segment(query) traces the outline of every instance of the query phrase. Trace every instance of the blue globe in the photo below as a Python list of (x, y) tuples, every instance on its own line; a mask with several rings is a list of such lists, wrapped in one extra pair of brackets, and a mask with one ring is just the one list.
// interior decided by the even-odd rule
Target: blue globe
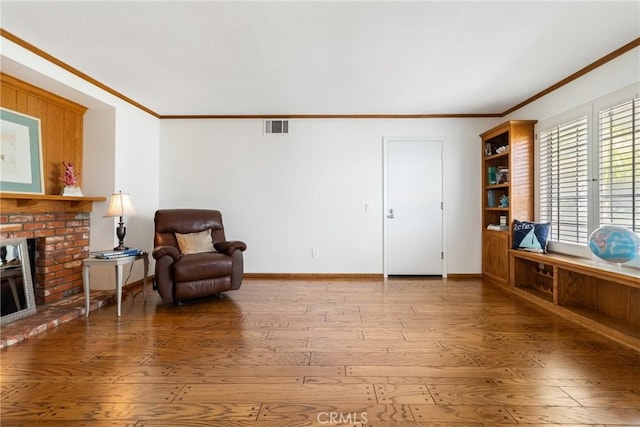
[(625, 263), (630, 261), (640, 254), (640, 237), (631, 230), (621, 226), (609, 225), (598, 227), (591, 235), (589, 239), (589, 247), (593, 254), (605, 261), (611, 263)]

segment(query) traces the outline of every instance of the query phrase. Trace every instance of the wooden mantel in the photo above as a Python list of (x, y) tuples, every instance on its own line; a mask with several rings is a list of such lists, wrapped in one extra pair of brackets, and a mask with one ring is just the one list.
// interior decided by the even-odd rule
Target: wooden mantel
[(106, 202), (106, 197), (85, 197), (50, 195), (44, 195), (0, 192), (0, 210), (3, 214), (8, 213), (30, 213), (53, 212), (91, 212), (93, 202)]

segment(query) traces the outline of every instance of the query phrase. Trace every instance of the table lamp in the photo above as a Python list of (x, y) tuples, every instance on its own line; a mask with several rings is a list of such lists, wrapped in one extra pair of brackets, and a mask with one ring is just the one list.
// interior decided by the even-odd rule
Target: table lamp
[(116, 234), (119, 241), (119, 245), (113, 249), (119, 251), (130, 249), (124, 245), (124, 240), (126, 233), (126, 228), (124, 225), (123, 217), (128, 216), (135, 215), (136, 213), (133, 207), (128, 193), (123, 193), (120, 191), (111, 195), (110, 203), (104, 217), (119, 217), (119, 223), (116, 229)]

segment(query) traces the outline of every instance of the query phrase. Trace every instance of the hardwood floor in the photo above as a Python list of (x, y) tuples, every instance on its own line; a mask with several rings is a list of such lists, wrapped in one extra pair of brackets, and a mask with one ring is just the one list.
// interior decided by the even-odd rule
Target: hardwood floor
[(163, 303), (155, 293), (144, 302), (141, 295), (124, 300), (122, 317), (118, 320), (114, 304), (92, 312), (89, 318), (76, 319), (1, 351), (1, 426), (287, 426), (426, 426), (465, 427), (523, 425), (534, 426), (640, 426), (640, 353), (595, 334), (480, 281), (406, 280), (310, 281), (250, 279), (223, 300), (207, 299), (189, 302), (179, 307)]

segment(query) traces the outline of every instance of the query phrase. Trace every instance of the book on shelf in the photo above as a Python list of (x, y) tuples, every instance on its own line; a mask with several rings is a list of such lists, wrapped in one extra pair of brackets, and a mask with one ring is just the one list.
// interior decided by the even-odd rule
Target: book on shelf
[(491, 185), (495, 185), (497, 181), (496, 182), (497, 168), (496, 166), (489, 166), (488, 169), (488, 184)]
[(509, 227), (505, 225), (505, 226), (497, 224), (490, 224), (485, 227), (489, 230), (502, 231), (508, 231)]
[(493, 190), (489, 190), (487, 193), (487, 207), (492, 208), (496, 207), (497, 205), (495, 196), (495, 192)]
[(107, 259), (119, 258), (123, 257), (136, 256), (141, 254), (144, 252), (140, 249), (136, 248), (130, 248), (123, 250), (113, 250), (93, 251), (89, 253), (96, 258)]

